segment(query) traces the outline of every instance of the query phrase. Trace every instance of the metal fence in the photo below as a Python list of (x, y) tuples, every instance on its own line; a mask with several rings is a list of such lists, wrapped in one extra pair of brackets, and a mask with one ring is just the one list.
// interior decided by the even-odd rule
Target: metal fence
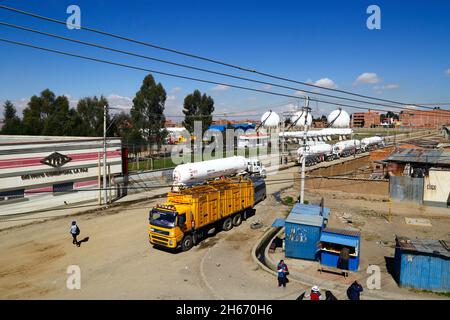
[(415, 178), (407, 176), (394, 176), (390, 178), (389, 191), (391, 199), (395, 201), (408, 201), (423, 204), (424, 186), (424, 178)]

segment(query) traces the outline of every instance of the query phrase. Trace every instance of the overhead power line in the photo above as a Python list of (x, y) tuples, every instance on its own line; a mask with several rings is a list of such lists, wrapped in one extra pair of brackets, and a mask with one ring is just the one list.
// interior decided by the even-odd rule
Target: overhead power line
[[(243, 71), (248, 72), (275, 79), (299, 84), (320, 89), (332, 91), (368, 99), (396, 104), (406, 106), (413, 106), (428, 109), (434, 109), (429, 107), (408, 103), (374, 97), (355, 93), (343, 90), (323, 87), (306, 82), (291, 79), (263, 72), (229, 63), (215, 59), (209, 58), (194, 54), (161, 46), (112, 33), (84, 26), (80, 26), (80, 29), (110, 37), (134, 43), (177, 54), (185, 56), (236, 69)], [(3, 9), (35, 18), (63, 25), (67, 25), (65, 21), (60, 20), (40, 15), (4, 5), (0, 5), (0, 9)]]
[[(0, 25), (1, 25), (29, 32), (35, 33), (62, 40), (97, 48), (127, 55), (141, 58), (175, 66), (208, 73), (256, 83), (266, 85), (297, 91), (301, 91), (305, 93), (327, 97), (355, 102), (364, 104), (391, 107), (393, 106), (389, 104), (377, 103), (357, 99), (349, 98), (312, 91), (306, 90), (300, 88), (282, 85), (270, 82), (262, 81), (255, 79), (233, 75), (232, 74), (215, 71), (175, 62), (135, 53), (106, 46), (95, 43), (83, 41), (50, 33), (13, 24), (2, 22), (0, 20)], [(299, 99), (304, 99), (303, 97), (299, 96)], [(403, 108), (408, 110), (408, 107)]]
[[(96, 62), (142, 71), (188, 80), (217, 85), (220, 85), (250, 91), (291, 98), (298, 99), (298, 96), (277, 92), (231, 84), (209, 80), (175, 74), (162, 71), (149, 69), (145, 68), (122, 63), (110, 61), (106, 60), (77, 54), (64, 51), (47, 48), (27, 43), (21, 42), (0, 38), (0, 41), (16, 45), (37, 49), (43, 51), (50, 52)], [(388, 110), (373, 108), (369, 108), (357, 106), (330, 101), (322, 100), (314, 98), (310, 98), (310, 100), (332, 105), (337, 105), (352, 108), (366, 110), (374, 110), (384, 112)], [(394, 108), (404, 110), (404, 108), (395, 106), (390, 106), (390, 108)], [(414, 110), (414, 112), (427, 112), (423, 110)], [(450, 111), (440, 110), (434, 110), (437, 111), (441, 111), (450, 113)]]

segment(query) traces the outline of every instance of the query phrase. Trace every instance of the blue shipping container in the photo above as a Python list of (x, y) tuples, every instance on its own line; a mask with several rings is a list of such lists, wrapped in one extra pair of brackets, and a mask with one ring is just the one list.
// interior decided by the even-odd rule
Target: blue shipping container
[(285, 221), (285, 253), (286, 257), (305, 259), (312, 260), (317, 260), (318, 258), (319, 243), (322, 229), (324, 224), (324, 220), (322, 216), (305, 215), (301, 215), (291, 212)]
[(411, 239), (404, 237), (397, 237), (394, 262), (395, 275), (400, 286), (404, 286), (424, 290), (428, 290), (440, 292), (450, 292), (450, 253), (448, 243), (444, 241), (419, 239)]

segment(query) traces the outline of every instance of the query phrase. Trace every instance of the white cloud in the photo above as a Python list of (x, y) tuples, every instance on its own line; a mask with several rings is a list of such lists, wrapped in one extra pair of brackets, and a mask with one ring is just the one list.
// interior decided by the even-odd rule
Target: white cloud
[(211, 87), (211, 91), (225, 91), (229, 89), (231, 87), (224, 85), (218, 85), (216, 86), (212, 88)]
[(445, 69), (445, 74), (448, 76), (450, 76), (450, 69), (449, 67), (446, 71)]
[(174, 93), (178, 93), (182, 91), (182, 88), (178, 87), (173, 87), (175, 88), (172, 88), (171, 92)]
[(272, 89), (273, 86), (268, 84), (263, 86), (262, 87), (263, 90), (268, 90)]
[(314, 81), (314, 85), (319, 86), (324, 88), (335, 89), (337, 88), (337, 86), (334, 82), (334, 81), (328, 78), (323, 78), (321, 79), (320, 79), (315, 82)]
[[(117, 94), (111, 94), (106, 97), (108, 101), (110, 107), (114, 108), (123, 109), (123, 111), (129, 111), (133, 105), (132, 98), (126, 96), (122, 96)], [(115, 110), (118, 111), (120, 110)]]
[(295, 90), (294, 95), (299, 96), (305, 96), (306, 94), (306, 93), (300, 90), (297, 91), (296, 92)]
[(362, 84), (374, 84), (378, 83), (382, 81), (381, 78), (378, 77), (376, 73), (370, 73), (364, 72), (366, 73), (363, 73), (359, 76), (357, 78), (353, 84), (353, 86), (356, 86)]
[[(177, 115), (182, 115), (182, 106), (175, 95), (169, 95), (166, 97), (165, 108), (164, 113), (166, 114), (168, 118), (174, 118), (170, 116)], [(178, 117), (173, 120), (178, 121), (181, 119), (181, 118)]]

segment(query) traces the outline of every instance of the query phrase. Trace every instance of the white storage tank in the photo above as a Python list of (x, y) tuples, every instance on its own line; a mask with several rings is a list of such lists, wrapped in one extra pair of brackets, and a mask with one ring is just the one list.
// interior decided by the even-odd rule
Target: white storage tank
[(240, 156), (234, 156), (232, 157), (205, 161), (192, 163), (182, 164), (175, 167), (173, 174), (174, 185), (186, 185), (204, 182), (206, 180), (217, 178), (224, 176), (234, 175), (243, 172), (247, 170), (247, 158)]
[(264, 113), (261, 118), (261, 122), (263, 127), (266, 128), (271, 128), (278, 127), (280, 122), (280, 118), (278, 114), (270, 110), (270, 111)]
[(333, 128), (348, 128), (350, 124), (350, 117), (348, 113), (344, 110), (340, 108), (338, 108), (330, 113), (327, 118), (328, 124)]
[[(302, 111), (297, 111), (290, 119), (291, 123), (294, 124), (295, 127), (303, 127), (305, 124), (305, 118), (306, 112)], [(311, 113), (308, 113), (306, 117), (306, 124), (307, 126), (311, 126), (312, 122), (312, 117)]]

